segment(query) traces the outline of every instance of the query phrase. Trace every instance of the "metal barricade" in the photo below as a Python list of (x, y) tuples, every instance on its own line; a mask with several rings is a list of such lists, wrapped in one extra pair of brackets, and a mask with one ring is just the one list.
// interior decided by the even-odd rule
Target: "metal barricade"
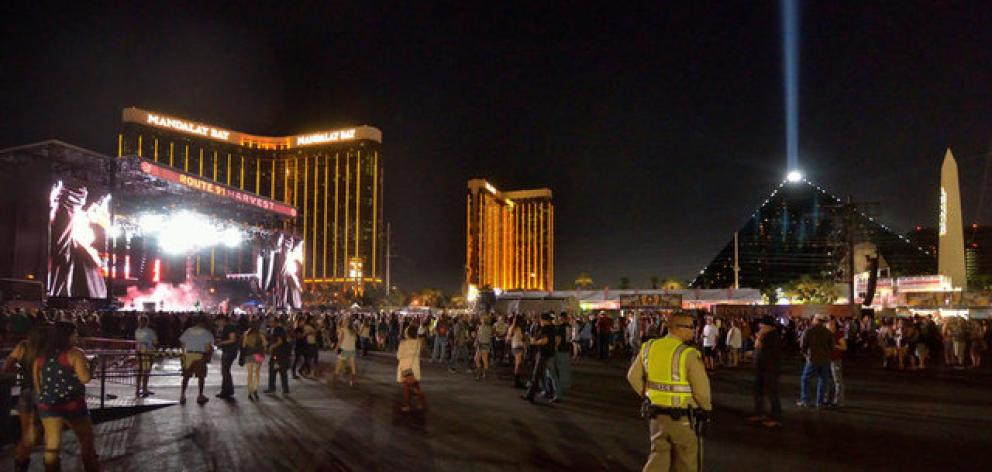
[(94, 379), (98, 379), (100, 383), (100, 409), (105, 408), (105, 400), (117, 398), (107, 393), (107, 384), (134, 386), (136, 396), (140, 387), (139, 376), (159, 377), (168, 376), (181, 376), (181, 370), (169, 371), (156, 370), (152, 368), (155, 362), (170, 358), (180, 357), (180, 350), (171, 349), (151, 351), (99, 349), (87, 351), (87, 358), (90, 364), (90, 369)]

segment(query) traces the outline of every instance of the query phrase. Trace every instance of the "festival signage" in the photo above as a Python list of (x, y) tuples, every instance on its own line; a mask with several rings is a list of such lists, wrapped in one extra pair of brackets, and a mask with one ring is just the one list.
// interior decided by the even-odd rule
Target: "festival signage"
[(634, 294), (632, 295), (619, 295), (620, 309), (635, 309), (639, 308), (650, 309), (663, 309), (668, 308), (677, 309), (682, 307), (682, 294)]
[(297, 217), (297, 208), (246, 192), (231, 188), (215, 182), (190, 175), (148, 162), (141, 162), (140, 169), (145, 174), (183, 186), (224, 198), (276, 213), (284, 216)]

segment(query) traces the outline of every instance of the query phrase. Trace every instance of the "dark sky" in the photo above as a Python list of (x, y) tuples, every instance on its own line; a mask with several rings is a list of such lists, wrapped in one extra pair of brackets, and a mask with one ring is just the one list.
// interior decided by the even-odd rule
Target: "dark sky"
[[(621, 275), (644, 287), (651, 275), (689, 277), (707, 263), (785, 174), (780, 28), (778, 2), (649, 2), (640, 7), (617, 2), (575, 3), (572, 11), (505, 2), (418, 3), (403, 10), (361, 2), (312, 2), (320, 8), (173, 1), (156, 6), (76, 6), (4, 3), (0, 65), (0, 147), (54, 138), (112, 154), (123, 106), (137, 106), (253, 133), (277, 135), (350, 124), (372, 124), (384, 131), (386, 218), (394, 228), (394, 279), (407, 290), (430, 286), (458, 291), (464, 274), (464, 188), (469, 177), (484, 176), (503, 189), (550, 186), (556, 199), (557, 287), (567, 288), (580, 270), (590, 272), (597, 285), (616, 286)], [(836, 193), (879, 203), (878, 217), (900, 230), (935, 222), (940, 158), (949, 145), (961, 165), (965, 220), (992, 223), (992, 191), (978, 208), (992, 136), (992, 10), (986, 2), (802, 2), (800, 163), (808, 177)]]

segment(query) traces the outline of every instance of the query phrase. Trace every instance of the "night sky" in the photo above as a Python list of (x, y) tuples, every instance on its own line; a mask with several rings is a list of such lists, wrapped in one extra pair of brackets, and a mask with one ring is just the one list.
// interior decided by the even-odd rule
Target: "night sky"
[[(0, 147), (54, 138), (109, 154), (114, 152), (122, 107), (135, 106), (256, 134), (278, 135), (356, 124), (370, 124), (384, 131), (386, 220), (392, 223), (395, 244), (394, 281), (406, 290), (434, 286), (457, 292), (462, 284), (465, 246), (465, 185), (468, 178), (482, 176), (504, 190), (548, 186), (554, 191), (556, 210), (556, 287), (569, 288), (578, 272), (589, 271), (597, 285), (617, 286), (622, 275), (643, 288), (651, 275), (689, 278), (708, 262), (785, 174), (779, 2), (713, 2), (650, 2), (638, 7), (610, 1), (565, 11), (527, 3), (466, 7), (477, 2), (423, 3), (401, 10), (359, 3), (332, 2), (316, 9), (173, 1), (158, 6), (48, 7), (4, 2), (0, 64)], [(939, 165), (945, 148), (951, 147), (961, 166), (965, 222), (992, 223), (992, 188), (979, 207), (992, 140), (992, 10), (986, 2), (905, 2), (802, 2), (800, 70), (800, 164), (807, 176), (837, 194), (879, 203), (877, 217), (899, 230), (935, 224)]]

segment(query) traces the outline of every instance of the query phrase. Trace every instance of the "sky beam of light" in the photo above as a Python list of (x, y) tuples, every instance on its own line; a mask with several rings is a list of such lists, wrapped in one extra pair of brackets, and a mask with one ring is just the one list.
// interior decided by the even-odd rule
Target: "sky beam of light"
[(784, 61), (783, 70), (783, 77), (786, 123), (787, 172), (798, 170), (798, 119), (798, 84), (799, 80), (798, 65), (799, 48), (798, 43), (799, 37), (798, 0), (781, 0), (782, 41)]

